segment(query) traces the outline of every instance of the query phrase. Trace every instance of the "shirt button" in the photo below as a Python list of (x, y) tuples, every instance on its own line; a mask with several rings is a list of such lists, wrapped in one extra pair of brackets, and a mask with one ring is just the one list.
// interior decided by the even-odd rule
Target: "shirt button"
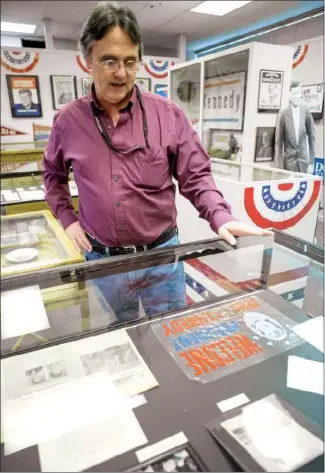
[(117, 181), (119, 180), (119, 176), (114, 176), (114, 180)]
[(116, 202), (116, 206), (119, 207), (121, 204), (121, 202)]
[(123, 225), (122, 227), (121, 225), (119, 228), (120, 231), (123, 231), (124, 229)]

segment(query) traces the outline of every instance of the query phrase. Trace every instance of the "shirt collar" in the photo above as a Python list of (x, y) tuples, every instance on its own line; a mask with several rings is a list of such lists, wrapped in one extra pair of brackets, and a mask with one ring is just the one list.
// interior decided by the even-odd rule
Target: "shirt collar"
[[(94, 84), (92, 84), (88, 97), (91, 105), (94, 104), (95, 107), (102, 113), (104, 113), (104, 109), (98, 104), (97, 98), (95, 92)], [(131, 96), (128, 103), (121, 111), (131, 111), (132, 106), (136, 103), (138, 99), (137, 97), (136, 86), (133, 86)]]

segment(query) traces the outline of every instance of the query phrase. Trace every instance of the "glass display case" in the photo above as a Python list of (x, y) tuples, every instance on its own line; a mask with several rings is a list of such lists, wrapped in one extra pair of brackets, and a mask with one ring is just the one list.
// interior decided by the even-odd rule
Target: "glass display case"
[[(2, 371), (2, 431), (1, 462), (3, 471), (22, 471), (23, 466), (31, 471), (88, 471), (93, 468), (103, 471), (142, 471), (137, 463), (144, 460), (144, 453), (133, 454), (142, 447), (153, 444), (182, 431), (182, 442), (188, 442), (206, 467), (203, 471), (239, 471), (236, 457), (228, 454), (210, 435), (205, 424), (217, 415), (222, 418), (227, 399), (234, 409), (239, 393), (247, 403), (275, 394), (288, 403), (319, 430), (322, 439), (324, 424), (323, 397), (295, 386), (302, 378), (287, 380), (288, 365), (300, 359), (318, 364), (323, 361), (323, 355), (311, 341), (305, 342), (303, 328), (310, 320), (304, 311), (268, 289), (273, 253), (273, 237), (238, 238), (236, 249), (218, 239), (153, 250), (149, 252), (78, 263), (35, 271), (17, 276), (3, 276), (1, 285), (2, 317), (1, 367)], [(308, 458), (308, 471), (323, 471), (323, 452)], [(82, 321), (89, 310), (87, 327)], [(9, 300), (17, 300), (9, 312)], [(168, 450), (176, 446), (170, 438)], [(25, 429), (29, 422), (33, 422), (33, 429)], [(134, 396), (145, 392), (145, 397)], [(24, 423), (15, 420), (24, 418)]]
[[(45, 200), (45, 191), (43, 181), (42, 171), (31, 171), (29, 172), (14, 172), (1, 174), (1, 215), (10, 215), (34, 211), (44, 210), (48, 210), (48, 206)], [(78, 212), (79, 206), (78, 190), (74, 178), (73, 173), (70, 173), (69, 178), (69, 186), (73, 204), (75, 211)]]
[(1, 269), (2, 277), (9, 274), (18, 274), (22, 272), (55, 266), (63, 264), (71, 263), (83, 260), (83, 256), (76, 251), (70, 239), (58, 222), (49, 211), (40, 211), (23, 214), (1, 217)]
[(47, 141), (30, 142), (6, 142), (2, 139), (0, 152), (1, 162), (1, 175), (8, 172), (34, 171), (41, 170), (43, 154), (47, 144)]

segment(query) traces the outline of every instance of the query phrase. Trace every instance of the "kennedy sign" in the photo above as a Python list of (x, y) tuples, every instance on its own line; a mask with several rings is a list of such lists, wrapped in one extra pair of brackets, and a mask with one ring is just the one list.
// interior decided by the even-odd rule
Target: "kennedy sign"
[(245, 89), (245, 84), (246, 72), (239, 72), (212, 78), (206, 79), (204, 87), (204, 109), (203, 116), (204, 122), (213, 124), (211, 128), (234, 130), (242, 130), (243, 126), (244, 99)]

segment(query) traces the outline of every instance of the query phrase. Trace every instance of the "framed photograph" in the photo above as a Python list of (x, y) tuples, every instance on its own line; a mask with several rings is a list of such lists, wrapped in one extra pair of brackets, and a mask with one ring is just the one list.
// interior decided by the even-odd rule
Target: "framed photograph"
[(243, 137), (241, 133), (231, 132), (211, 128), (207, 131), (209, 132), (208, 149), (208, 153), (210, 157), (222, 159), (229, 159), (237, 161), (237, 157), (239, 153), (242, 148), (242, 143)]
[(149, 472), (204, 472), (208, 471), (191, 445), (188, 443), (180, 447), (176, 447), (173, 449), (149, 460), (134, 467), (127, 471), (146, 473)]
[(151, 79), (149, 78), (136, 78), (135, 80), (135, 84), (139, 87), (141, 93), (142, 92), (150, 92), (151, 90)]
[(211, 127), (221, 130), (233, 130), (242, 131), (244, 122), (244, 113), (246, 86), (246, 71), (240, 71), (234, 73), (222, 75), (205, 79), (204, 84), (204, 93), (203, 116), (204, 122), (211, 124)]
[(89, 94), (93, 80), (91, 77), (84, 77), (81, 79), (82, 89), (82, 95), (85, 96)]
[(20, 75), (6, 75), (7, 85), (12, 117), (15, 118), (19, 118), (42, 117), (42, 110), (38, 76)]
[(263, 112), (274, 113), (279, 111), (281, 106), (282, 91), (283, 85), (283, 71), (264, 70), (260, 70), (259, 92), (258, 99), (258, 112)]
[(164, 84), (156, 84), (155, 87), (155, 93), (162, 96), (163, 97), (167, 98), (168, 93), (167, 90), (168, 86)]
[(274, 160), (275, 142), (275, 127), (258, 127), (256, 133), (256, 140), (255, 153), (254, 162), (269, 162)]
[(306, 105), (313, 116), (314, 120), (320, 120), (323, 116), (324, 94), (324, 86), (323, 82), (318, 84), (308, 85), (301, 86), (302, 96), (302, 100)]
[(58, 110), (62, 108), (66, 104), (78, 98), (77, 97), (76, 76), (66, 76), (50, 75), (51, 82), (53, 109)]

